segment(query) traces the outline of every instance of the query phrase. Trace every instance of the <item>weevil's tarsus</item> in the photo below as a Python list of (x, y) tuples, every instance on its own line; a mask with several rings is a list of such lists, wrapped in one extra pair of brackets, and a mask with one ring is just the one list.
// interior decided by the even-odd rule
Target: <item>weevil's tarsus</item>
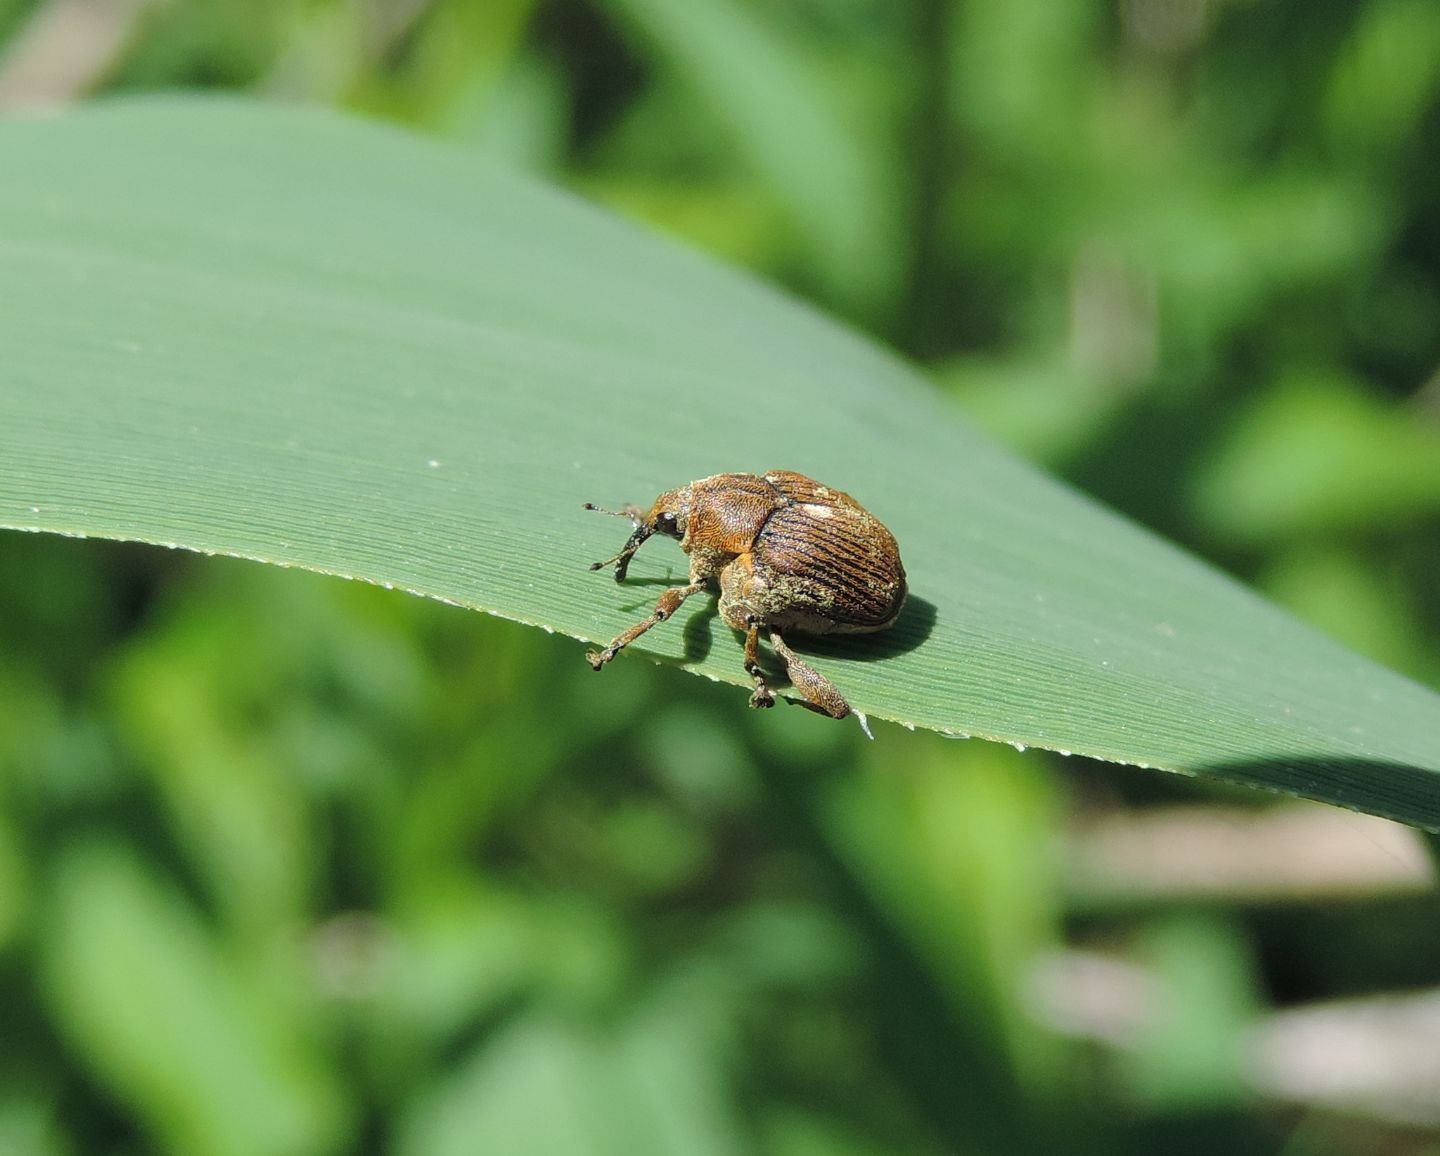
[(766, 682), (763, 671), (759, 665), (758, 646), (759, 624), (752, 623), (747, 630), (744, 647), (744, 668), (751, 678), (755, 688), (748, 703), (752, 708), (763, 709), (773, 707), (775, 699)]

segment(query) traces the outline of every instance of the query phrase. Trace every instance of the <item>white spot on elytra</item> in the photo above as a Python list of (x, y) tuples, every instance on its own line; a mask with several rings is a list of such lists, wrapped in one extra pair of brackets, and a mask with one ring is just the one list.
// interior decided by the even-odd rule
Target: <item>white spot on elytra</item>
[(807, 503), (800, 506), (805, 512), (814, 517), (822, 519), (828, 519), (832, 517), (832, 511), (830, 507), (814, 504)]

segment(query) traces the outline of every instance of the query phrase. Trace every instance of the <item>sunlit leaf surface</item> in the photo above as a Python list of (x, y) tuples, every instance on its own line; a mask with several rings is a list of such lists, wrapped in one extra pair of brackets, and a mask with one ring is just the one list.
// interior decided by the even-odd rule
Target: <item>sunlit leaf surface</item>
[[(900, 542), (914, 592), (907, 615), (888, 636), (808, 647), (860, 711), (911, 725), (1246, 781), (1425, 824), (1440, 825), (1440, 698), (1309, 631), (1211, 569), (1059, 485), (980, 437), (904, 363), (786, 297), (475, 157), (329, 114), (177, 99), (124, 103), (58, 118), (0, 123), (0, 526), (176, 545), (367, 579), (592, 640), (605, 640), (649, 611), (661, 582), (684, 574), (684, 557), (666, 541), (645, 547), (623, 588), (585, 567), (618, 548), (624, 524), (581, 512), (581, 501), (648, 501), (658, 491), (719, 470), (795, 468), (852, 492), (891, 526)], [(649, 654), (716, 678), (745, 684), (738, 646), (699, 598), (643, 642)]]

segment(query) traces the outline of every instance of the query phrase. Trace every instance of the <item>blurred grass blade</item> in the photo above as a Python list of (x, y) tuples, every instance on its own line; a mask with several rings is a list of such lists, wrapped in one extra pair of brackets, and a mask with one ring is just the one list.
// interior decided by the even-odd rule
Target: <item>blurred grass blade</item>
[(115, 844), (78, 844), (63, 854), (54, 901), (52, 936), (41, 959), (49, 995), (75, 1053), (109, 1091), (135, 1105), (161, 1150), (208, 1156), (331, 1151), (349, 1128), (348, 1109), (314, 1045), (314, 1027), (296, 1020), (294, 991), (276, 999), (275, 985), (237, 968), (200, 918), (132, 852)]
[(827, 88), (818, 66), (784, 36), (773, 11), (729, 0), (605, 0), (604, 7), (621, 14), (713, 116), (717, 128), (732, 142), (787, 213), (793, 236), (806, 248), (830, 293), (837, 299), (868, 310), (891, 298), (902, 269), (904, 249), (895, 214), (901, 202), (889, 180), (883, 133), (863, 131), (860, 117), (845, 117), (841, 101)]
[(1232, 540), (1250, 543), (1342, 530), (1372, 532), (1409, 520), (1425, 519), (1440, 509), (1440, 429), (1412, 420), (1404, 410), (1382, 404), (1358, 382), (1330, 376), (1295, 372), (1248, 406), (1194, 487), (1194, 503), (1201, 517)]
[(714, 1012), (728, 993), (721, 984), (687, 985), (667, 976), (656, 981), (659, 997), (623, 1016), (610, 1032), (599, 1033), (540, 1014), (516, 1018), (462, 1061), (426, 1097), (412, 1106), (396, 1150), (403, 1156), (461, 1156), (472, 1153), (525, 1153), (543, 1156), (614, 1152), (673, 1153), (720, 1156), (746, 1151), (742, 1133), (726, 1102), (723, 1067), (713, 1061), (719, 1047)]
[[(619, 546), (616, 522), (581, 512), (582, 500), (620, 504), (722, 469), (796, 468), (850, 490), (888, 522), (901, 542), (914, 593), (908, 613), (888, 636), (811, 647), (860, 710), (907, 724), (1242, 780), (1427, 825), (1440, 825), (1440, 697), (1330, 643), (1207, 567), (1042, 476), (974, 433), (905, 364), (783, 296), (471, 156), (331, 114), (189, 100), (150, 100), (0, 126), (0, 526), (179, 545), (365, 578), (593, 640), (606, 640), (649, 609), (659, 580), (684, 573), (684, 557), (668, 542), (646, 547), (623, 588), (585, 569)], [(738, 647), (695, 598), (676, 622), (645, 637), (648, 652), (743, 685)]]

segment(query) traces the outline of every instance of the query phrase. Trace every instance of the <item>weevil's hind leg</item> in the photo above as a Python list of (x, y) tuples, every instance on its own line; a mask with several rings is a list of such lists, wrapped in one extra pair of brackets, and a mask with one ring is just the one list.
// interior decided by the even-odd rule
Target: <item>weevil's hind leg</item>
[(706, 584), (703, 580), (685, 586), (668, 589), (660, 597), (652, 615), (623, 632), (601, 651), (586, 651), (586, 659), (597, 672), (621, 650), (654, 626), (670, 618), (688, 597), (703, 590)]
[(851, 708), (843, 696), (833, 684), (801, 660), (786, 644), (778, 631), (771, 629), (769, 635), (771, 647), (784, 663), (793, 687), (801, 697), (803, 706), (837, 719), (850, 715)]
[(746, 671), (756, 686), (748, 705), (754, 708), (768, 708), (774, 705), (774, 697), (765, 680), (763, 672), (759, 664), (758, 646), (759, 626), (753, 623), (747, 628), (744, 651), (744, 663)]

